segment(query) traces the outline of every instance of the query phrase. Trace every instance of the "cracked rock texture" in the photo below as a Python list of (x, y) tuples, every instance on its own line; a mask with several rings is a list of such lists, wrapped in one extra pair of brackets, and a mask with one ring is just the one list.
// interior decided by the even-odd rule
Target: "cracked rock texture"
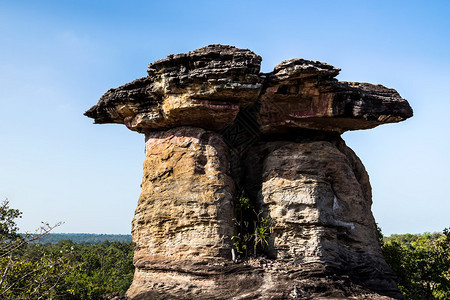
[(301, 59), (292, 59), (283, 62), (276, 66), (273, 72), (267, 75), (268, 79), (265, 86), (265, 90), (260, 99), (261, 107), (257, 117), (262, 132), (281, 132), (298, 128), (306, 128), (319, 130), (334, 131), (341, 133), (349, 130), (368, 129), (386, 123), (398, 122), (412, 116), (412, 110), (409, 105), (394, 89), (390, 89), (383, 86), (364, 83), (339, 82), (334, 78), (340, 70), (330, 65), (315, 61), (309, 61)]
[(136, 244), (135, 253), (135, 258), (139, 264), (159, 263), (164, 262), (169, 264), (174, 260), (192, 259), (201, 260), (224, 258), (230, 258), (230, 238), (234, 232), (232, 219), (235, 188), (234, 182), (229, 174), (228, 150), (220, 135), (197, 128), (180, 127), (166, 131), (146, 134), (144, 170), (144, 175), (142, 183), (142, 191), (135, 214), (132, 226), (133, 240)]
[(259, 74), (261, 57), (248, 50), (239, 49), (229, 46), (212, 45), (183, 54), (170, 55), (149, 65), (147, 77), (141, 78), (115, 89), (111, 89), (104, 94), (98, 104), (85, 113), (88, 117), (94, 118), (96, 123), (116, 123), (125, 124), (129, 129), (144, 133), (151, 130), (167, 129), (179, 126), (196, 126), (208, 129), (221, 129), (233, 122), (240, 108), (247, 106), (255, 101), (260, 92), (264, 77)]
[(370, 211), (371, 199), (367, 196), (371, 193), (363, 188), (368, 186), (368, 177), (365, 173), (363, 165), (358, 165), (364, 174), (360, 184), (353, 170), (349, 158), (332, 143), (327, 141), (306, 141), (301, 143), (285, 142), (270, 142), (250, 150), (251, 155), (268, 152), (261, 160), (261, 180), (256, 197), (260, 207), (263, 207), (273, 222), (274, 227), (272, 237), (273, 241), (269, 252), (273, 252), (272, 256), (283, 259), (294, 259), (308, 262), (326, 261), (330, 264), (347, 262), (339, 260), (338, 255), (344, 255), (350, 242), (354, 250), (373, 256), (381, 256), (377, 242), (375, 223)]
[(231, 46), (211, 45), (184, 54), (170, 55), (149, 65), (148, 76), (108, 91), (101, 98), (98, 103), (86, 112), (87, 116), (93, 118), (96, 123), (115, 123), (124, 124), (130, 129), (143, 133), (154, 130), (168, 129), (179, 126), (195, 126), (207, 129), (219, 130), (232, 125), (239, 111), (251, 104), (259, 103), (261, 107), (257, 117), (262, 132), (276, 132), (294, 128), (306, 128), (342, 132), (349, 130), (372, 128), (381, 124), (401, 121), (412, 116), (412, 111), (408, 103), (395, 90), (372, 84), (339, 82), (334, 78), (340, 70), (324, 63), (300, 59), (293, 59), (285, 61), (276, 66), (273, 72), (266, 74), (259, 72), (261, 57), (249, 50), (239, 49)]
[[(211, 45), (183, 54), (170, 55), (149, 65), (147, 76), (106, 92), (95, 105), (84, 114), (99, 123), (119, 123), (146, 136), (142, 191), (132, 224), (132, 232), (135, 249), (135, 277), (126, 297), (133, 299), (402, 299), (395, 282), (395, 277), (383, 257), (378, 243), (375, 222), (371, 212), (372, 197), (368, 174), (356, 154), (346, 146), (339, 134), (349, 130), (368, 129), (382, 124), (402, 121), (412, 116), (412, 108), (395, 90), (379, 85), (339, 81), (335, 78), (341, 70), (325, 63), (300, 59), (293, 59), (282, 62), (269, 73), (260, 73), (261, 57), (249, 50), (220, 45)], [(237, 233), (235, 202), (240, 190), (245, 190), (254, 208), (270, 221), (272, 230), (266, 247), (250, 257), (237, 257), (233, 238)]]

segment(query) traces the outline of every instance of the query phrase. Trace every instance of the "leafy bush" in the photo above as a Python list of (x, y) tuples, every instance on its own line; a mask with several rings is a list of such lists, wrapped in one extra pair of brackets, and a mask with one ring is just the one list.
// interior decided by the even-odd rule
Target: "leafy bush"
[(398, 277), (398, 283), (400, 291), (409, 299), (450, 299), (450, 228), (446, 228), (442, 233), (429, 233), (413, 235), (412, 234), (398, 235), (393, 235), (382, 240), (382, 250), (386, 260)]
[(263, 212), (261, 210), (257, 212), (249, 197), (247, 197), (244, 191), (241, 191), (235, 201), (235, 211), (236, 217), (234, 219), (237, 230), (237, 234), (231, 238), (234, 242), (234, 246), (240, 257), (245, 258), (249, 257), (250, 253), (249, 251), (253, 249), (253, 256), (257, 256), (258, 251), (263, 252), (265, 248), (269, 244), (269, 240), (272, 229), (270, 220), (266, 217), (263, 216)]
[(9, 208), (7, 199), (0, 207), (0, 299), (104, 299), (108, 294), (123, 295), (131, 284), (134, 272), (134, 267), (132, 263), (133, 255), (133, 247), (131, 242), (104, 242), (100, 244), (76, 244), (71, 241), (61, 241), (55, 244), (48, 244), (32, 243), (47, 235), (56, 226), (43, 225), (38, 233), (31, 235), (21, 235), (17, 233), (17, 228), (14, 219), (21, 216), (20, 211)]

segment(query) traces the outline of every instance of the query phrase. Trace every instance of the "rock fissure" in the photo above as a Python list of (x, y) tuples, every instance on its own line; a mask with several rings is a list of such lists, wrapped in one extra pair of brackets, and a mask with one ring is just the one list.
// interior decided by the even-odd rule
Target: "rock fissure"
[(131, 299), (330, 299), (346, 296), (361, 299), (402, 299), (395, 283), (395, 277), (383, 258), (377, 238), (375, 222), (371, 212), (372, 197), (368, 174), (360, 160), (341, 138), (342, 133), (349, 130), (369, 129), (383, 124), (403, 121), (413, 115), (408, 102), (393, 89), (367, 83), (341, 82), (336, 79), (340, 69), (322, 62), (297, 59), (283, 61), (269, 73), (260, 73), (261, 57), (249, 50), (221, 45), (211, 45), (183, 54), (176, 54), (149, 64), (148, 76), (107, 91), (85, 115), (94, 119), (96, 123), (118, 123), (145, 135), (145, 155), (142, 191), (132, 225), (132, 233), (135, 246), (134, 263), (136, 268), (135, 277), (127, 295)]

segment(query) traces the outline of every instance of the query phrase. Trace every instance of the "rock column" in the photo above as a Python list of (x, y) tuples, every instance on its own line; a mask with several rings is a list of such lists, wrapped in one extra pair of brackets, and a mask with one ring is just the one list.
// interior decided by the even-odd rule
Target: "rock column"
[[(282, 62), (270, 73), (260, 73), (261, 58), (250, 50), (220, 45), (211, 45), (184, 54), (170, 55), (149, 65), (148, 76), (108, 91), (86, 114), (98, 123), (118, 123), (145, 135), (145, 155), (142, 191), (132, 224), (132, 234), (135, 247), (135, 277), (127, 295), (131, 299), (334, 299), (338, 297), (365, 299), (401, 298), (392, 272), (384, 260), (378, 243), (375, 222), (371, 212), (372, 197), (368, 175), (359, 159), (339, 135), (348, 130), (368, 129), (386, 123), (398, 122), (413, 116), (410, 106), (395, 90), (373, 84), (340, 82), (334, 78), (340, 70), (324, 63), (299, 59)], [(259, 218), (264, 218), (269, 233), (266, 243), (261, 242), (258, 249), (246, 256), (239, 252), (237, 238), (244, 224), (255, 223), (246, 236), (255, 243)], [(238, 197), (244, 190), (254, 214), (242, 217)]]

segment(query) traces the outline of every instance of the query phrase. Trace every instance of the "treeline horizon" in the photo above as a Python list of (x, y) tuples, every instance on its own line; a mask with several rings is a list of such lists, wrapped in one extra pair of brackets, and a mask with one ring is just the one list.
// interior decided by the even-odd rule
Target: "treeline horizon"
[[(70, 241), (76, 244), (84, 244), (82, 243), (91, 244), (97, 244), (107, 242), (131, 242), (132, 240), (131, 234), (103, 234), (81, 233), (51, 233), (33, 241), (31, 243), (48, 244), (53, 244), (57, 243), (61, 241)], [(37, 236), (40, 234), (30, 234), (30, 237)], [(24, 236), (26, 235), (22, 234)]]
[[(53, 244), (62, 241), (69, 240), (75, 243), (86, 243), (93, 244), (107, 242), (132, 242), (132, 234), (123, 234), (89, 233), (51, 233), (33, 242), (34, 243), (46, 244), (47, 243)], [(433, 236), (438, 235), (443, 233), (443, 231), (437, 231), (433, 232), (413, 233), (406, 233), (394, 234), (383, 236), (384, 240), (387, 241), (393, 240), (398, 241), (406, 241), (410, 240), (414, 236), (420, 236), (429, 235)], [(39, 234), (31, 234), (30, 236), (37, 235)], [(20, 234), (24, 236), (26, 234), (22, 233)]]

